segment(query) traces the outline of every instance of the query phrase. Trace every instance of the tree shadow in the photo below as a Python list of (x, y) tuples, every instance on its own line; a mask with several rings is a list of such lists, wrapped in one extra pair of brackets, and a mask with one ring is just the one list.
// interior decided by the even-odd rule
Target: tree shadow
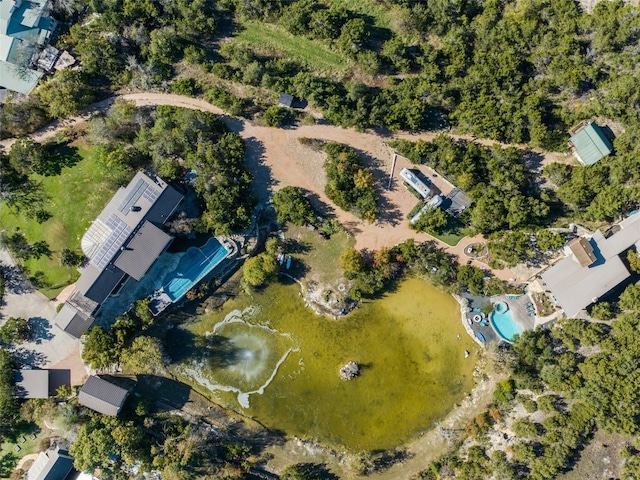
[(72, 167), (82, 160), (82, 158), (78, 152), (78, 148), (69, 146), (68, 144), (54, 144), (45, 147), (45, 160), (40, 167), (40, 173), (45, 176), (54, 176), (59, 175), (64, 167)]
[(31, 341), (39, 346), (43, 340), (50, 340), (54, 337), (51, 332), (52, 326), (50, 322), (46, 318), (42, 317), (30, 317), (28, 321), (29, 323), (31, 334)]
[(34, 351), (24, 347), (19, 346), (12, 350), (12, 354), (17, 364), (25, 366), (36, 366), (40, 367), (45, 365), (47, 361), (47, 357), (43, 353)]
[(403, 462), (415, 456), (403, 449), (389, 451), (374, 452), (373, 469), (376, 472), (383, 472), (389, 469), (398, 463)]
[(314, 192), (307, 190), (303, 190), (305, 195), (309, 200), (313, 207), (317, 215), (324, 217), (335, 217), (335, 208), (331, 205), (321, 200), (318, 194)]
[(255, 353), (250, 350), (239, 347), (227, 337), (220, 335), (211, 335), (205, 339), (208, 350), (206, 354), (207, 360), (210, 367), (215, 369), (226, 368), (237, 364), (251, 357)]
[(137, 382), (134, 389), (135, 393), (139, 394), (144, 398), (149, 398), (154, 399), (156, 411), (167, 411), (176, 409), (180, 409), (186, 405), (189, 401), (191, 389), (188, 385), (178, 381), (164, 377), (149, 374), (137, 375)]
[(277, 184), (272, 175), (271, 170), (264, 162), (265, 149), (262, 143), (253, 137), (245, 139), (246, 148), (245, 163), (247, 167), (251, 172), (253, 176), (252, 186), (255, 194), (259, 202), (266, 203), (269, 199), (271, 195), (273, 187)]
[(173, 328), (167, 329), (163, 344), (166, 352), (171, 359), (171, 363), (178, 363), (193, 359), (199, 356), (199, 350), (202, 346), (202, 342), (200, 338), (195, 335), (190, 331), (180, 327), (179, 325), (174, 325)]
[(283, 248), (286, 253), (297, 254), (303, 254), (311, 252), (311, 246), (309, 243), (305, 242), (292, 238), (286, 238), (283, 243)]
[(33, 292), (34, 288), (18, 266), (12, 265), (2, 265), (2, 273), (5, 280), (5, 291), (15, 295), (20, 295)]

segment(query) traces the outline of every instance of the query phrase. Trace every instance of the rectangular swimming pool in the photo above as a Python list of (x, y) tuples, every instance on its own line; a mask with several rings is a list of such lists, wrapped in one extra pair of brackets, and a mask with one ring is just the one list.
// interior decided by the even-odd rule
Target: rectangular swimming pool
[(190, 247), (180, 260), (175, 270), (167, 274), (164, 279), (162, 289), (173, 303), (179, 300), (196, 284), (217, 266), (231, 253), (226, 247), (215, 238), (211, 238), (205, 245), (199, 248), (195, 247)]

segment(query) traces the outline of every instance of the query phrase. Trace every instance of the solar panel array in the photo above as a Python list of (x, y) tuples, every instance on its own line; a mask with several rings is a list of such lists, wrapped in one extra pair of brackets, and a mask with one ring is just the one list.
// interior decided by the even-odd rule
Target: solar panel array
[[(146, 192), (148, 185), (143, 178), (138, 180), (133, 187), (126, 196), (122, 202), (119, 207), (119, 212), (126, 214), (138, 201)], [(144, 198), (148, 198), (146, 194)]]
[(158, 197), (160, 192), (156, 189), (152, 187), (149, 185), (147, 185), (147, 189), (143, 192), (143, 197), (153, 204), (156, 200)]
[(112, 229), (112, 233), (100, 249), (92, 261), (98, 268), (102, 269), (106, 267), (109, 262), (124, 243), (133, 230), (122, 220), (115, 214), (111, 214), (105, 223), (108, 227)]

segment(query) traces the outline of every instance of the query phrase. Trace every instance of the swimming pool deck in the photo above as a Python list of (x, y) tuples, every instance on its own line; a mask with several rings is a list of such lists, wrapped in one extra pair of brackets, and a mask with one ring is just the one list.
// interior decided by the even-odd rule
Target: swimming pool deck
[[(475, 308), (480, 308), (488, 303), (494, 304), (502, 302), (507, 304), (513, 315), (513, 319), (522, 326), (524, 330), (533, 330), (537, 316), (530, 316), (530, 311), (527, 307), (528, 303), (533, 303), (529, 295), (524, 294), (516, 296), (514, 295), (501, 295), (490, 297), (484, 297), (474, 296), (467, 293), (463, 293), (459, 295), (460, 299), (464, 298), (468, 303), (468, 312), (461, 309), (463, 323), (468, 333), (480, 346), (493, 341), (497, 342), (504, 341), (493, 328), (489, 320), (484, 327), (481, 322), (475, 322), (473, 317), (479, 313), (472, 310)], [(487, 341), (482, 343), (477, 337), (477, 333), (481, 333)]]

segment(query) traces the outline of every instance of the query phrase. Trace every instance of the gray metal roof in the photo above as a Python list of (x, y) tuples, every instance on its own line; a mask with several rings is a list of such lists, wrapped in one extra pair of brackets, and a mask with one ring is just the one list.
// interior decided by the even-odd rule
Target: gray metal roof
[(48, 398), (49, 394), (49, 370), (25, 369), (15, 371), (15, 378), (16, 396), (19, 398), (29, 399), (36, 398)]
[(280, 93), (278, 102), (280, 106), (289, 107), (291, 107), (295, 98), (291, 95), (286, 93)]
[(45, 451), (40, 453), (28, 471), (26, 476), (26, 480), (65, 480), (73, 470), (73, 457), (69, 456), (67, 451), (56, 448)]
[(91, 409), (103, 414), (113, 416), (117, 416), (128, 394), (127, 390), (96, 376), (90, 376), (80, 390), (79, 394), (78, 403)]
[(93, 323), (93, 319), (91, 316), (87, 315), (70, 303), (66, 302), (56, 316), (54, 321), (57, 326), (67, 333), (76, 338), (80, 338), (83, 334)]
[(81, 276), (76, 283), (76, 289), (86, 297), (100, 305), (111, 294), (121, 281), (123, 281), (126, 275), (124, 272), (114, 265), (108, 265), (102, 270), (90, 263), (83, 271)]
[(170, 186), (167, 186), (162, 192), (159, 197), (150, 209), (145, 218), (148, 221), (158, 226), (164, 225), (174, 212), (182, 200), (184, 196)]
[(604, 295), (631, 275), (619, 256), (623, 252), (640, 241), (640, 213), (629, 217), (619, 224), (620, 230), (607, 238), (598, 230), (589, 241), (593, 249), (593, 253), (596, 259), (591, 265), (582, 266), (574, 254), (569, 250), (566, 257), (542, 274), (542, 278), (568, 316), (572, 317)]
[(170, 243), (173, 238), (148, 221), (146, 221), (123, 248), (124, 249), (117, 258), (114, 265), (119, 268), (136, 280), (140, 280), (158, 257)]

